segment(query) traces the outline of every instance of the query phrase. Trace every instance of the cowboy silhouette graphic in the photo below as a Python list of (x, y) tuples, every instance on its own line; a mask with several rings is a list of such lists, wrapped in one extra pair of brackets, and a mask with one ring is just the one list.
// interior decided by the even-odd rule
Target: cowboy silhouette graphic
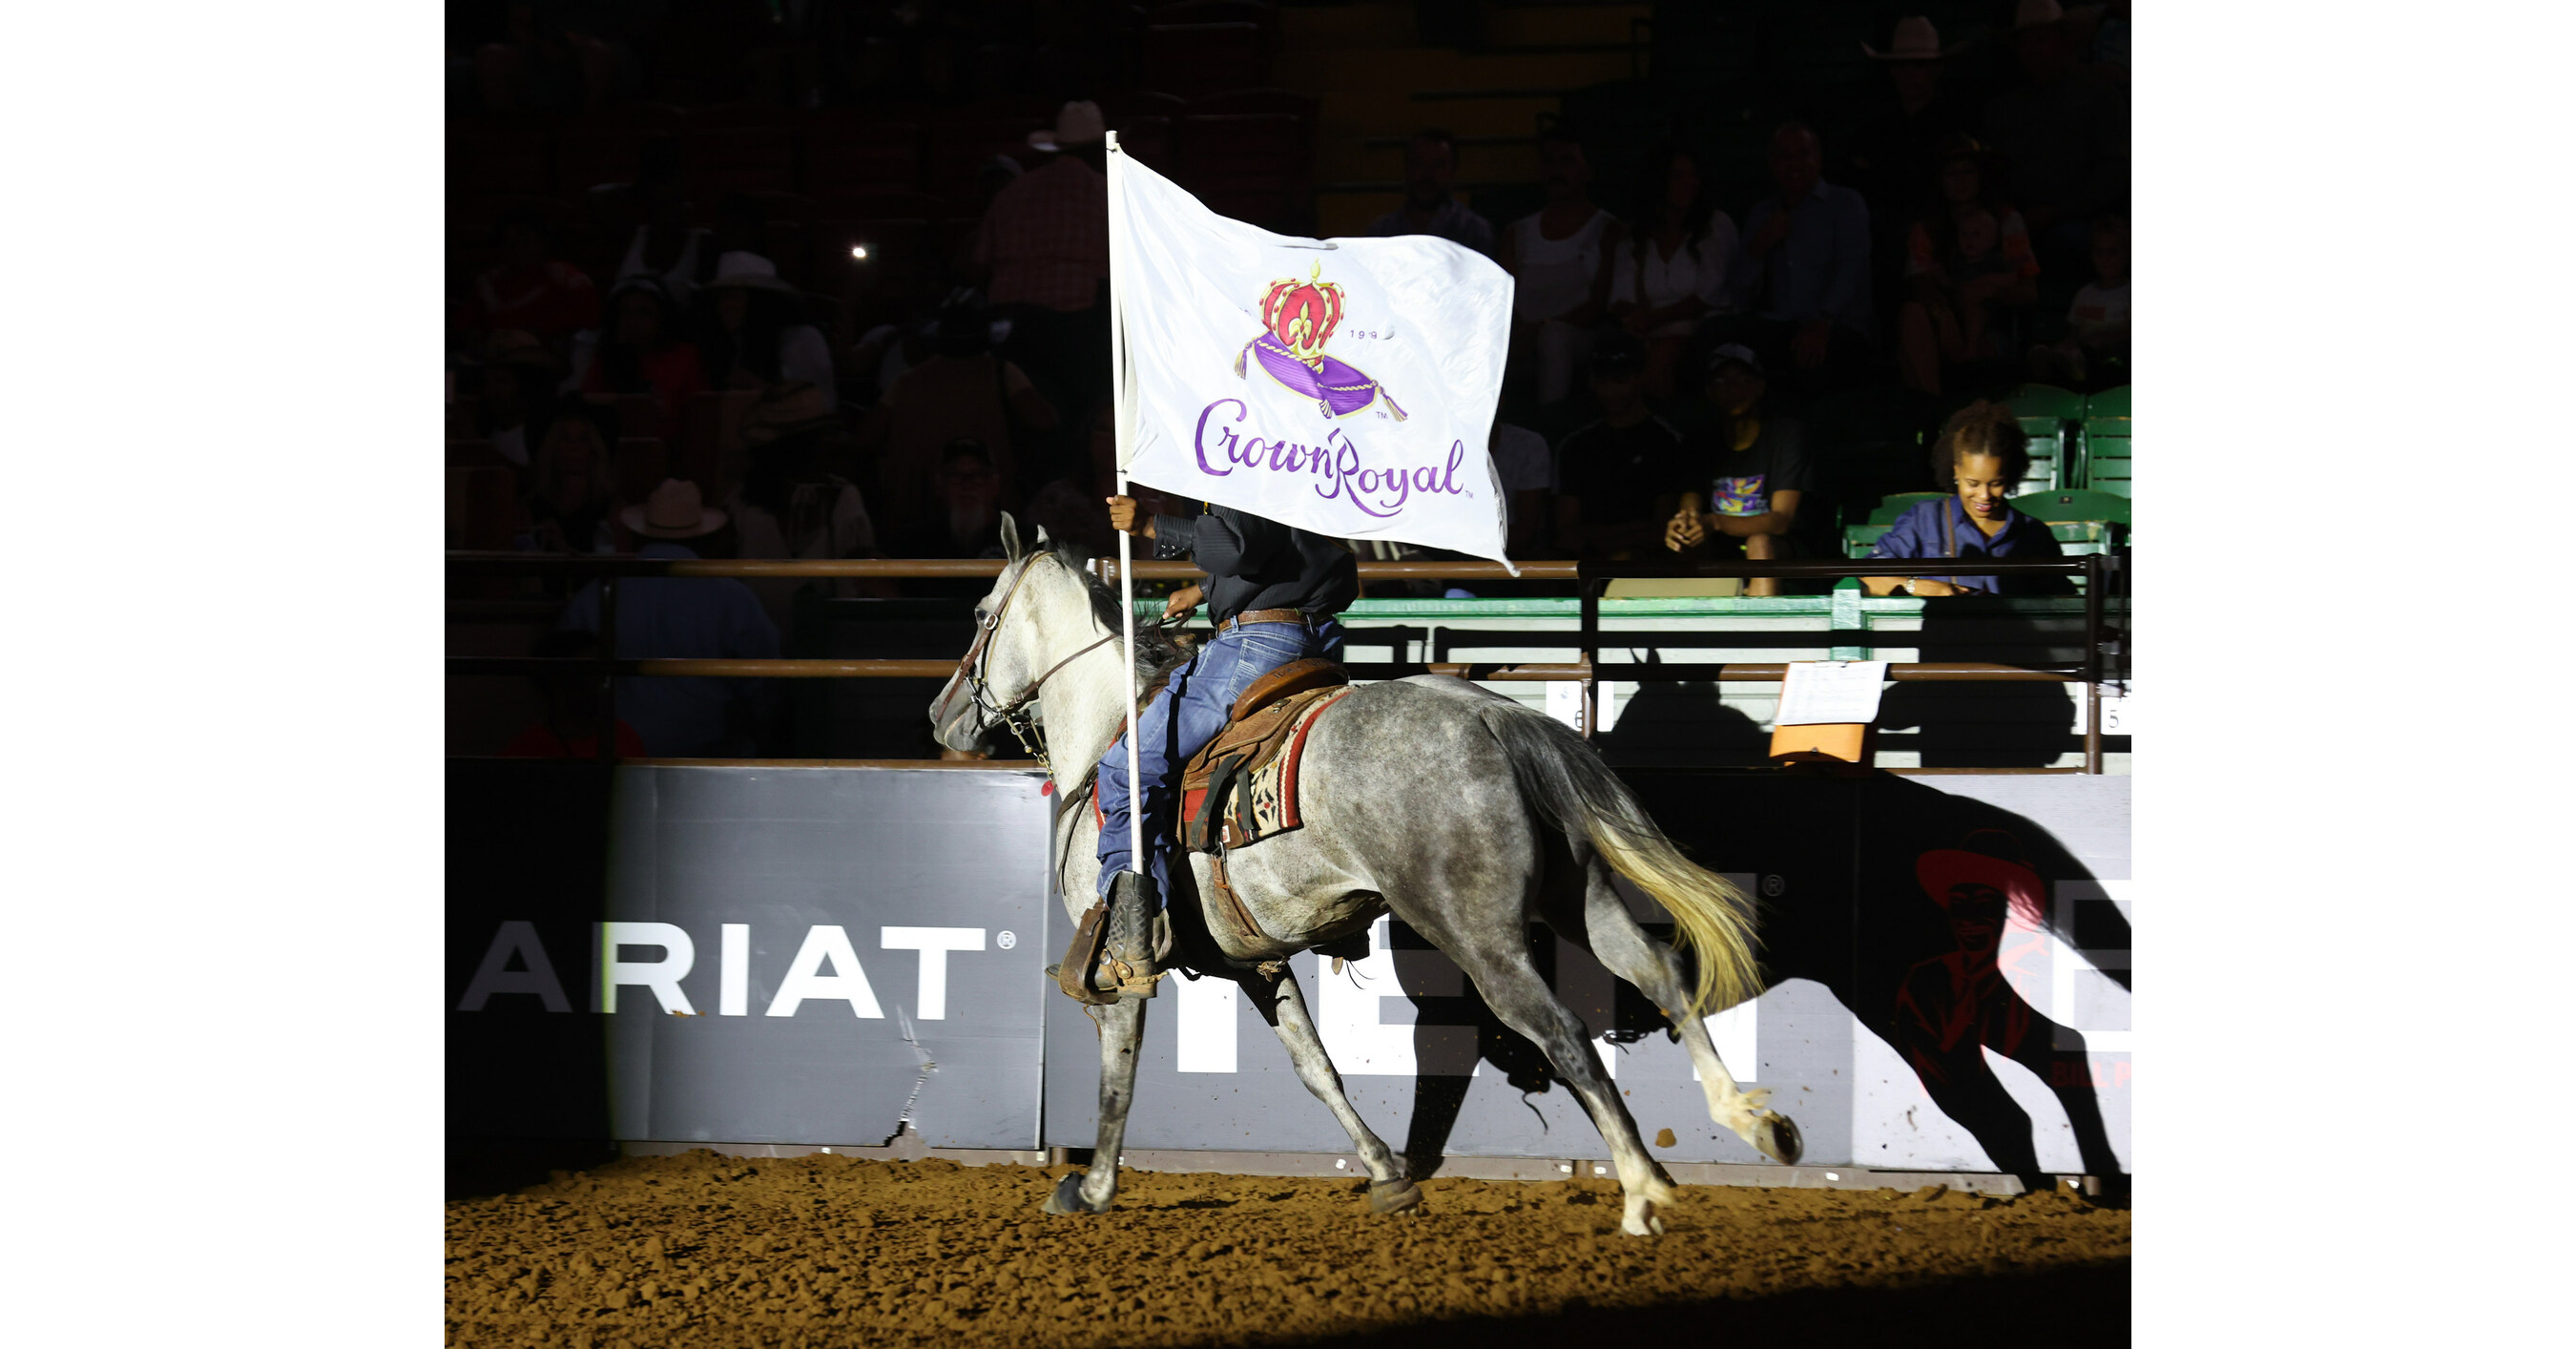
[[(2058, 1026), (2023, 999), (2006, 977), (2009, 969), (2039, 951), (2047, 888), (2023, 858), (2019, 840), (2004, 830), (1971, 831), (1961, 848), (1930, 850), (1917, 857), (1914, 876), (1925, 895), (1944, 910), (1958, 950), (1914, 964), (1896, 995), (1891, 1042), (1913, 1069), (1937, 1107), (1971, 1131), (1999, 1169), (2031, 1178), (2039, 1171), (2030, 1118), (2006, 1091), (1983, 1054), (1987, 1048), (2028, 1068), (2052, 1090), (2064, 1107), (2088, 1171), (2117, 1170), (2093, 1090), (2080, 1033)], [(2005, 949), (2008, 919), (2018, 917), (2025, 940)]]

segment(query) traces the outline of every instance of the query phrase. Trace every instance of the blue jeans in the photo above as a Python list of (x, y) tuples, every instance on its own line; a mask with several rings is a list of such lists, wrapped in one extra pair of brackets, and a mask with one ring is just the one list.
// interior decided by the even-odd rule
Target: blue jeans
[[(1174, 813), (1181, 767), (1220, 733), (1234, 700), (1260, 676), (1306, 656), (1340, 660), (1343, 638), (1337, 623), (1328, 619), (1311, 629), (1292, 621), (1239, 624), (1210, 638), (1189, 662), (1176, 671), (1138, 716), (1138, 764), (1147, 866), (1160, 894), (1169, 894), (1169, 856), (1173, 847)], [(1101, 864), (1097, 893), (1105, 900), (1116, 872), (1130, 869), (1127, 754), (1123, 735), (1108, 751), (1098, 767), (1097, 801), (1104, 821), (1097, 846)]]

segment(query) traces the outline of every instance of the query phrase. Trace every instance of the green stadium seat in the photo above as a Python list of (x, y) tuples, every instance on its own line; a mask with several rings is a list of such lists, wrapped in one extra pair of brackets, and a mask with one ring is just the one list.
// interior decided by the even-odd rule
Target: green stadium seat
[(2083, 419), (2083, 455), (2086, 471), (2083, 486), (2098, 492), (2113, 493), (2125, 498), (2130, 492), (2130, 386), (2095, 393), (2087, 403)]
[(2085, 416), (2086, 397), (2056, 386), (2030, 384), (2017, 389), (2008, 404), (2029, 439), (2030, 467), (2016, 494), (2021, 495), (2075, 485), (2082, 481), (2080, 467), (2074, 462), (2080, 452), (2080, 438), (2069, 434), (2070, 425), (2080, 423)]
[(2079, 555), (2105, 552), (2128, 543), (2131, 506), (2127, 497), (2103, 491), (2075, 489), (2020, 495), (2012, 502), (2014, 508), (2048, 524), (2067, 555)]
[(1905, 511), (1924, 501), (1943, 499), (1948, 493), (1899, 493), (1886, 496), (1871, 512), (1866, 523), (1847, 525), (1843, 532), (1847, 558), (1863, 558), (1869, 556), (1876, 543)]
[(1907, 511), (1924, 501), (1941, 499), (1951, 494), (1942, 492), (1893, 493), (1883, 498), (1868, 518), (1868, 523), (1874, 525), (1891, 526)]

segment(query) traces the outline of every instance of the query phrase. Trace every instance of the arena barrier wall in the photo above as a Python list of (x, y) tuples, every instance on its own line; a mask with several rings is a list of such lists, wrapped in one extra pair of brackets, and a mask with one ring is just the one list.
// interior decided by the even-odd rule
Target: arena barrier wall
[[(1044, 879), (1048, 805), (1033, 774), (1011, 770), (633, 766), (609, 769), (458, 761), (450, 765), (451, 1134), (877, 1145), (907, 1121), (933, 1147), (1090, 1145), (1099, 1057), (1091, 1023), (1042, 976), (1069, 928)], [(1635, 769), (1623, 775), (1691, 855), (1763, 895), (1769, 993), (1709, 1023), (1726, 1062), (1800, 1122), (1810, 1163), (1921, 1171), (2124, 1172), (2129, 1169), (2128, 777), (1955, 775), (1837, 778)], [(1600, 1158), (1607, 1152), (1577, 1103), (1543, 1072), (1533, 1048), (1498, 1025), (1452, 965), (1398, 923), (1380, 920), (1368, 956), (1332, 975), (1307, 954), (1295, 968), (1358, 1109), (1389, 1142), (1415, 1155)], [(1142, 1149), (1343, 1153), (1348, 1139), (1298, 1082), (1268, 1028), (1225, 982), (1173, 978), (1153, 1005), (1127, 1145)], [(1756, 1162), (1757, 1154), (1711, 1123), (1687, 1057), (1639, 994), (1543, 929), (1532, 936), (1540, 968), (1589, 1027), (1643, 1132), (1670, 1162)], [(1991, 968), (1970, 955), (1987, 912), (2000, 917)]]
[[(1030, 1149), (1038, 1145), (1044, 998), (1059, 995), (1047, 979), (1046, 801), (1037, 775), (1002, 770), (619, 767), (610, 793), (580, 765), (465, 763), (450, 763), (452, 1013), (449, 1131), (474, 1136), (883, 1144), (906, 1120), (933, 1147)], [(458, 892), (459, 856), (527, 828), (512, 806), (537, 815), (567, 810), (575, 822), (558, 837), (521, 840), (520, 857), (551, 857), (561, 885), (552, 891), (470, 864)], [(595, 877), (579, 875), (579, 853), (596, 845), (603, 860)]]

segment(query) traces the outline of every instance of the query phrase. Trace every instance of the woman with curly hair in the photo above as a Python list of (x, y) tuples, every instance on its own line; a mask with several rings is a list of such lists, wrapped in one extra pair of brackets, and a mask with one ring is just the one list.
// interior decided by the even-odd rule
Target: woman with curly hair
[[(1952, 415), (1933, 446), (1932, 465), (1935, 478), (1951, 489), (1952, 495), (1918, 504), (1899, 518), (1873, 551), (1873, 558), (2054, 559), (2063, 554), (2048, 525), (2012, 508), (2007, 499), (2028, 469), (2028, 440), (2008, 406), (1981, 400)], [(2065, 590), (2064, 577), (1963, 576), (1908, 578), (1863, 577), (1865, 591), (1882, 597), (1900, 590), (1920, 596), (2045, 594)]]

